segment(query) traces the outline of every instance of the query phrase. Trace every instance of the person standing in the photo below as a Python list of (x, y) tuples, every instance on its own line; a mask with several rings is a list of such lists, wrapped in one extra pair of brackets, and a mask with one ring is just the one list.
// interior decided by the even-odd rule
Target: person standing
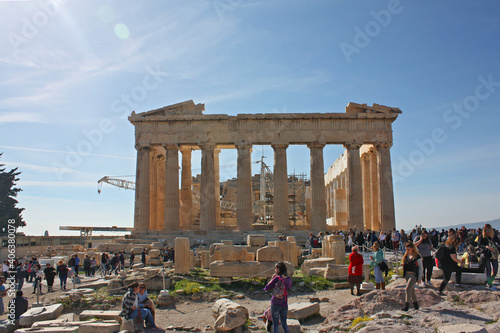
[(353, 246), (352, 252), (349, 256), (349, 261), (350, 263), (348, 267), (348, 281), (350, 285), (351, 294), (354, 295), (354, 285), (356, 285), (357, 291), (357, 295), (359, 296), (361, 295), (360, 290), (361, 284), (363, 280), (363, 269), (362, 267), (364, 262), (363, 257), (359, 254), (359, 250), (358, 246)]
[(69, 270), (67, 265), (61, 260), (59, 262), (58, 260), (56, 272), (59, 275), (61, 290), (66, 290), (66, 284)]
[(450, 235), (445, 242), (444, 255), (443, 259), (438, 262), (440, 268), (443, 272), (444, 276), (439, 288), (439, 294), (445, 297), (444, 290), (450, 279), (453, 271), (457, 272), (456, 273), (456, 282), (455, 287), (460, 287), (462, 271), (459, 265), (462, 261), (457, 258), (457, 249), (460, 243), (460, 238), (456, 235)]
[(434, 265), (434, 260), (431, 253), (434, 249), (427, 231), (423, 230), (421, 235), (417, 236), (414, 240), (414, 245), (416, 246), (419, 253), (422, 257), (423, 261), (423, 274), (421, 277), (422, 282), (422, 286), (429, 285), (427, 286), (432, 286), (431, 281), (432, 274)]
[(27, 262), (23, 263), (25, 264), (19, 263), (19, 264), (16, 269), (17, 288), (18, 290), (22, 290), (26, 276), (27, 268)]
[(271, 281), (264, 287), (264, 291), (273, 291), (273, 295), (271, 299), (271, 312), (273, 324), (273, 333), (279, 333), (279, 325), (280, 321), (284, 333), (288, 333), (289, 331), (287, 324), (288, 302), (288, 290), (290, 290), (292, 283), (291, 277), (288, 276), (286, 266), (284, 262), (278, 262), (275, 266), (275, 273), (272, 277)]
[(7, 291), (5, 286), (4, 284), (6, 280), (2, 275), (0, 278), (0, 315), (3, 315), (4, 311), (4, 307), (3, 296), (4, 298), (7, 294)]
[(415, 290), (415, 284), (420, 282), (423, 275), (423, 261), (416, 248), (412, 241), (408, 241), (405, 245), (406, 251), (403, 257), (403, 275), (407, 282), (405, 290), (405, 306), (401, 309), (404, 311), (408, 311), (411, 302), (413, 303), (415, 310), (419, 309), (418, 301), (417, 300)]
[(47, 282), (48, 292), (53, 292), (53, 287), (55, 276), (57, 275), (56, 270), (52, 267), (50, 263), (47, 263), (45, 268), (44, 271), (45, 278)]
[(385, 290), (385, 281), (383, 276), (382, 271), (379, 265), (384, 259), (384, 254), (378, 242), (374, 242), (372, 248), (374, 254), (370, 256), (371, 261), (370, 266), (374, 268), (374, 273), (376, 284), (376, 289), (380, 289)]
[(74, 268), (75, 276), (78, 276), (79, 271), (80, 259), (78, 256), (78, 254), (75, 254), (74, 261)]
[(33, 293), (36, 293), (37, 287), (39, 290), (39, 294), (42, 294), (42, 287), (41, 283), (44, 277), (44, 273), (39, 264), (35, 265), (37, 266), (34, 266), (35, 279), (33, 285), (34, 285), (34, 289)]
[(490, 224), (485, 224), (481, 234), (479, 234), (477, 243), (480, 248), (486, 249), (490, 251), (490, 257), (486, 260), (485, 264), (487, 280), (487, 284), (491, 290), (495, 291), (498, 289), (492, 284), (497, 274), (498, 270), (498, 262), (499, 254), (500, 240), (494, 231)]
[(90, 256), (87, 254), (84, 259), (83, 263), (83, 267), (84, 271), (86, 277), (90, 277), (91, 275), (91, 271)]
[(130, 250), (130, 259), (129, 257), (130, 265), (131, 270), (133, 265), (134, 265), (135, 255), (132, 250), (131, 252)]
[(141, 254), (141, 261), (145, 266), (146, 264), (146, 258), (147, 250), (145, 249), (144, 248)]

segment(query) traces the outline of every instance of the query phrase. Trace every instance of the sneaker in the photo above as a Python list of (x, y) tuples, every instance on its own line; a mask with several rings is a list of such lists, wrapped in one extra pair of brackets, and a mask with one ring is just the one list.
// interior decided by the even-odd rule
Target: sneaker
[(493, 284), (489, 289), (492, 291), (498, 291), (498, 290)]
[(425, 282), (425, 285), (433, 287), (431, 286), (433, 286), (431, 282), (430, 281), (426, 281), (428, 282)]
[(462, 288), (462, 285), (460, 284), (455, 284), (455, 288)]
[(420, 286), (421, 288), (425, 288), (426, 286), (427, 285), (423, 282), (421, 282)]

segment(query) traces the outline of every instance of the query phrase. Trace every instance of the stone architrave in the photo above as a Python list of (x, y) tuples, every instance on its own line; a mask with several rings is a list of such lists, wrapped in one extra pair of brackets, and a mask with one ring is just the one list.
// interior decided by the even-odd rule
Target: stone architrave
[(326, 230), (326, 209), (325, 188), (324, 169), (323, 150), (324, 144), (313, 143), (315, 144), (309, 144), (308, 147), (310, 150), (310, 162), (311, 184), (311, 204), (312, 208), (311, 215), (310, 230), (316, 233), (320, 231)]
[(190, 270), (191, 264), (191, 255), (189, 238), (181, 237), (177, 237), (175, 240), (175, 274), (188, 274)]
[(359, 152), (360, 145), (355, 143), (354, 143), (344, 145), (347, 151), (347, 164), (348, 184), (347, 188), (348, 196), (347, 194), (348, 216), (348, 229), (359, 230), (364, 230), (363, 213), (363, 195), (361, 183), (362, 178), (361, 169), (360, 150)]
[(270, 262), (276, 262), (283, 261), (283, 252), (280, 247), (276, 246), (266, 246), (261, 248), (256, 251), (256, 261), (263, 262), (265, 261)]
[(288, 191), (287, 161), (286, 152), (287, 144), (273, 144), (272, 147), (274, 150), (274, 219), (274, 231), (285, 231), (289, 230), (289, 214)]

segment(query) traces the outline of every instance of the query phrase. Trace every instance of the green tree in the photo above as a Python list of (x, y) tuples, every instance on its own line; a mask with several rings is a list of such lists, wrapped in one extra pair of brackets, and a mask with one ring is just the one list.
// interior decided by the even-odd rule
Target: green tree
[[(24, 208), (17, 207), (18, 202), (16, 198), (21, 189), (15, 187), (16, 183), (20, 179), (16, 177), (22, 172), (18, 172), (16, 167), (6, 173), (5, 164), (0, 164), (0, 234), (7, 234), (9, 229), (8, 230), (9, 221), (13, 220), (16, 222), (10, 224), (16, 228), (25, 226), (26, 224), (23, 219), (22, 214)], [(0, 153), (0, 159), (1, 157), (3, 153)]]

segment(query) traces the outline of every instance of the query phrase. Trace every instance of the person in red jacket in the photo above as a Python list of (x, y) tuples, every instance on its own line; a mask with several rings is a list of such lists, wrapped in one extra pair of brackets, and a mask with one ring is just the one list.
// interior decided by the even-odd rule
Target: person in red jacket
[(359, 296), (361, 295), (360, 291), (360, 287), (363, 280), (363, 265), (364, 261), (362, 256), (358, 252), (359, 250), (357, 246), (352, 247), (352, 252), (349, 256), (350, 263), (348, 269), (348, 281), (350, 285), (351, 294), (354, 295), (353, 289), (355, 284), (357, 289), (357, 295)]

